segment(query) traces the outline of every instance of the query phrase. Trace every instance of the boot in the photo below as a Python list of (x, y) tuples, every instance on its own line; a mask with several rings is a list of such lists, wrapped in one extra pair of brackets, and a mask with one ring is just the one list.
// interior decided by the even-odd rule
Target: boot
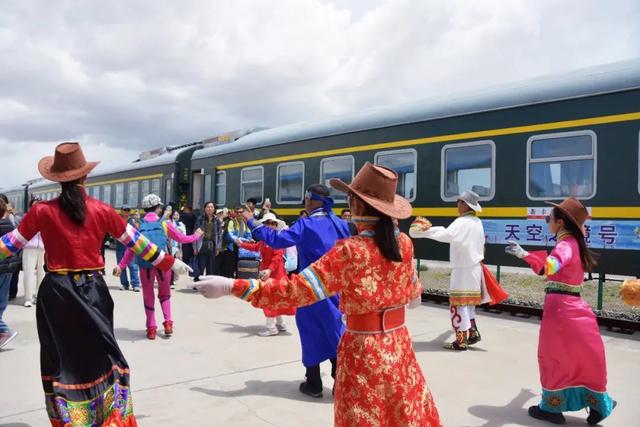
[(323, 389), (322, 382), (320, 375), (320, 365), (308, 367), (306, 369), (306, 381), (300, 384), (299, 388), (300, 392), (308, 396), (315, 398), (323, 398), (322, 387)]
[(474, 318), (471, 321), (471, 328), (469, 331), (469, 336), (467, 342), (468, 345), (472, 345), (476, 344), (481, 341), (481, 336), (478, 329)]
[(172, 335), (173, 333), (173, 322), (170, 320), (168, 320), (163, 322), (164, 330), (164, 334), (168, 336)]
[(157, 327), (149, 327), (148, 329), (147, 327), (146, 335), (149, 340), (155, 340), (157, 332)]
[(547, 421), (553, 424), (565, 424), (566, 421), (562, 413), (554, 413), (542, 410), (537, 404), (533, 406), (529, 407), (528, 414), (532, 417), (540, 420)]
[(456, 331), (456, 338), (452, 343), (447, 343), (442, 347), (445, 349), (459, 351), (466, 351), (468, 348), (467, 331)]

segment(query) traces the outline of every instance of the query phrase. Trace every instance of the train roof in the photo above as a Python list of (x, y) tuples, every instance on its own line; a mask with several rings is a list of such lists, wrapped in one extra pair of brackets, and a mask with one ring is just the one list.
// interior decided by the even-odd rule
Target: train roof
[(217, 155), (304, 140), (444, 118), (562, 100), (630, 90), (640, 88), (640, 58), (576, 70), (566, 73), (527, 80), (493, 87), (470, 94), (462, 94), (419, 101), (397, 106), (382, 107), (348, 115), (316, 121), (292, 124), (252, 133), (231, 144), (205, 148), (194, 153), (193, 159), (201, 159)]
[(7, 194), (15, 192), (24, 192), (24, 185), (20, 184), (22, 185), (15, 185), (10, 187), (4, 188), (0, 188), (0, 193)]
[(61, 185), (57, 182), (52, 181), (42, 178), (42, 179), (35, 182), (29, 186), (29, 190), (37, 190), (43, 188), (45, 188), (51, 186), (57, 186)]
[(190, 147), (186, 147), (178, 149), (173, 149), (170, 147), (164, 152), (154, 157), (146, 159), (139, 159), (135, 161), (113, 166), (101, 163), (88, 175), (88, 179), (121, 172), (144, 169), (152, 167), (168, 165), (175, 163), (178, 155), (184, 151), (197, 145), (195, 143)]

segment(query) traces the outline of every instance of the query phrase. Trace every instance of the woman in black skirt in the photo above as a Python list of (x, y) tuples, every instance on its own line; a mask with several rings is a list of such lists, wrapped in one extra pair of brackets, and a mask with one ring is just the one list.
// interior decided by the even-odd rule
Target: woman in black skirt
[(129, 387), (129, 367), (115, 339), (113, 328), (113, 303), (106, 284), (100, 272), (104, 267), (104, 258), (99, 254), (104, 235), (108, 233), (158, 268), (185, 273), (189, 267), (157, 248), (133, 228), (125, 223), (110, 206), (88, 196), (82, 186), (87, 175), (98, 163), (86, 162), (79, 143), (63, 143), (56, 147), (55, 156), (43, 158), (37, 167), (44, 178), (61, 183), (61, 195), (56, 199), (36, 204), (25, 216), (18, 228), (0, 239), (0, 259), (13, 255), (39, 231), (47, 249), (46, 262), (48, 272), (39, 289), (36, 316), (41, 349), (41, 371), (47, 411), (52, 426), (136, 426)]

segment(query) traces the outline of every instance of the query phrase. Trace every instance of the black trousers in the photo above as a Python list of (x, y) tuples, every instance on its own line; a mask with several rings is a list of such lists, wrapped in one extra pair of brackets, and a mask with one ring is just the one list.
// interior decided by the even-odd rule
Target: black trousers
[[(311, 391), (317, 393), (322, 391), (323, 387), (322, 380), (320, 374), (320, 365), (316, 365), (314, 366), (306, 367), (306, 375), (305, 373), (307, 383)], [(335, 380), (336, 375), (337, 361), (336, 357), (329, 360), (332, 366), (331, 373), (332, 378)]]
[(216, 263), (216, 259), (215, 250), (211, 252), (202, 253), (202, 252), (197, 255), (198, 259), (199, 273), (198, 280), (200, 275), (217, 275)]

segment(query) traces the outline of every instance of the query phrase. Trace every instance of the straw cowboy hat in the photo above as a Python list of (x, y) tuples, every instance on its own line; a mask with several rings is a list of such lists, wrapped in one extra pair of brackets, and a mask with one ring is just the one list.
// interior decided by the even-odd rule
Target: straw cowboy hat
[(271, 222), (275, 222), (277, 225), (277, 230), (281, 230), (285, 227), (286, 223), (283, 221), (277, 218), (275, 214), (274, 214), (270, 212), (265, 214), (259, 222), (263, 224), (270, 221)]
[(85, 176), (100, 163), (98, 162), (87, 162), (85, 158), (79, 143), (75, 142), (65, 142), (60, 144), (56, 147), (54, 156), (46, 156), (39, 161), (38, 168), (41, 175), (47, 179), (56, 182), (67, 182), (74, 181)]
[(462, 201), (466, 203), (470, 208), (476, 212), (481, 212), (482, 209), (479, 203), (479, 195), (472, 191), (465, 191), (457, 197), (457, 201)]
[(584, 224), (586, 220), (589, 215), (588, 211), (580, 201), (573, 197), (569, 197), (563, 201), (559, 204), (551, 202), (544, 202), (546, 203), (555, 207), (556, 207), (566, 215), (578, 228), (584, 236)]
[(330, 185), (337, 190), (354, 194), (361, 198), (364, 202), (377, 210), (393, 218), (400, 219), (405, 219), (411, 216), (412, 212), (412, 208), (410, 202), (403, 197), (396, 194), (398, 176), (396, 172), (390, 169), (367, 162), (359, 171), (350, 185), (337, 178), (330, 179)]

